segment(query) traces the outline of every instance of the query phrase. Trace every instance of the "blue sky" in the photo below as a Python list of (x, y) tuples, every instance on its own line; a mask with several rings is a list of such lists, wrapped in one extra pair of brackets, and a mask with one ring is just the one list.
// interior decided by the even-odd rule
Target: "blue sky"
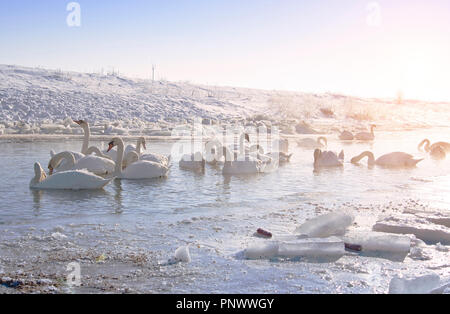
[(81, 12), (81, 27), (71, 28), (66, 25), (66, 5), (71, 1), (55, 0), (17, 0), (0, 2), (0, 33), (2, 40), (0, 63), (55, 68), (85, 72), (108, 70), (114, 67), (127, 76), (150, 78), (152, 63), (157, 65), (157, 77), (172, 80), (187, 80), (198, 83), (317, 92), (329, 91), (364, 96), (394, 97), (400, 89), (406, 97), (436, 100), (450, 100), (450, 93), (446, 79), (450, 69), (450, 2), (441, 0), (422, 1), (412, 0), (378, 0), (380, 23), (372, 26), (367, 21), (369, 16), (375, 12), (367, 6), (373, 1), (355, 0), (319, 0), (311, 1), (289, 0), (179, 0), (155, 1), (133, 0), (80, 0)]

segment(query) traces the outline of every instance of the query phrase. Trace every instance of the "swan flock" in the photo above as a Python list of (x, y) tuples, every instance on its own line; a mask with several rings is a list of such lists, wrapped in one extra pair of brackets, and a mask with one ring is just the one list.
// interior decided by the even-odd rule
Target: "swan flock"
[[(88, 122), (81, 120), (73, 121), (83, 129), (84, 134), (81, 152), (71, 151), (65, 151), (57, 153), (51, 151), (47, 174), (37, 161), (34, 166), (35, 174), (30, 183), (30, 189), (80, 190), (87, 189), (102, 189), (114, 179), (133, 180), (155, 179), (167, 177), (171, 167), (171, 157), (153, 153), (142, 153), (147, 149), (145, 137), (139, 137), (135, 145), (129, 145), (125, 147), (124, 141), (119, 137), (112, 138), (106, 150), (102, 150), (97, 147), (89, 145), (90, 139), (90, 131)], [(282, 139), (277, 150), (265, 152), (263, 147), (259, 144), (251, 145), (249, 133), (244, 132), (239, 139), (239, 144), (225, 146), (219, 141), (215, 139), (207, 141), (203, 150), (182, 155), (179, 161), (179, 168), (186, 171), (204, 172), (206, 166), (222, 167), (222, 175), (247, 175), (273, 171), (281, 165), (289, 163), (293, 154), (289, 152), (289, 143), (288, 139)], [(313, 158), (313, 166), (315, 170), (323, 168), (336, 167), (343, 167), (345, 155), (343, 150), (338, 154), (332, 151), (323, 151), (328, 145), (327, 137), (319, 137), (316, 139), (308, 138), (297, 141), (298, 147), (304, 149), (314, 149)], [(412, 168), (424, 159), (415, 159), (412, 155), (401, 152), (395, 152), (382, 155), (377, 160), (371, 151), (365, 151), (350, 160), (351, 164), (357, 164), (367, 156), (368, 167), (376, 166), (394, 168)], [(434, 158), (443, 159), (450, 150), (450, 143), (440, 142), (433, 144), (426, 138), (419, 144), (418, 149), (422, 151), (422, 148)], [(345, 130), (341, 133), (338, 139), (348, 141), (356, 139), (360, 141), (371, 141), (375, 139), (374, 131), (375, 125), (371, 125), (371, 132), (362, 132), (355, 135)]]

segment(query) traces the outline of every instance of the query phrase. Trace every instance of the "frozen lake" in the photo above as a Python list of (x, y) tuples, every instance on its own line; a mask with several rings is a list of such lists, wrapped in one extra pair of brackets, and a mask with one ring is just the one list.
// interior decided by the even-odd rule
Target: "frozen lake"
[[(449, 130), (436, 129), (396, 133), (377, 133), (375, 143), (343, 143), (330, 134), (328, 149), (336, 151), (345, 150), (345, 168), (313, 172), (313, 151), (300, 148), (292, 141), (290, 145), (293, 156), (291, 162), (272, 173), (243, 177), (223, 177), (220, 168), (207, 167), (204, 175), (178, 169), (178, 164), (173, 164), (168, 178), (145, 181), (116, 180), (102, 191), (30, 191), (29, 182), (34, 174), (33, 165), (37, 160), (46, 168), (50, 151), (79, 150), (82, 142), (73, 140), (0, 142), (0, 177), (0, 273), (23, 276), (38, 272), (42, 278), (48, 274), (55, 281), (65, 277), (67, 264), (73, 261), (80, 262), (84, 285), (78, 291), (125, 291), (167, 293), (343, 293), (385, 293), (391, 277), (400, 272), (405, 274), (432, 271), (444, 277), (450, 276), (449, 253), (427, 248), (428, 259), (406, 258), (404, 262), (396, 262), (385, 259), (347, 255), (333, 263), (309, 263), (302, 261), (244, 261), (238, 253), (254, 240), (253, 233), (260, 227), (277, 234), (288, 234), (307, 219), (332, 210), (349, 209), (354, 211), (358, 230), (369, 230), (380, 215), (408, 208), (443, 210), (450, 208), (450, 159), (436, 161), (417, 151), (417, 144), (426, 137), (433, 141), (445, 141)], [(425, 159), (414, 170), (390, 170), (376, 167), (369, 169), (364, 160), (359, 167), (349, 163), (350, 158), (366, 150), (374, 151), (375, 157), (394, 151), (403, 151)], [(167, 264), (177, 247), (191, 243), (192, 264)], [(169, 154), (173, 143), (166, 141), (147, 141), (147, 151)], [(106, 142), (92, 140), (90, 144), (105, 147)]]

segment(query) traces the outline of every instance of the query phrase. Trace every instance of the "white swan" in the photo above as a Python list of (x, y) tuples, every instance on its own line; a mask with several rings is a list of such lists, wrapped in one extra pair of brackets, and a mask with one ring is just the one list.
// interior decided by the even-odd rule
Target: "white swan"
[(105, 179), (83, 170), (68, 171), (57, 173), (48, 177), (47, 176), (39, 163), (35, 163), (34, 167), (35, 173), (35, 177), (30, 181), (30, 189), (46, 190), (44, 189), (55, 190), (73, 190), (96, 189), (101, 189), (107, 185), (113, 179)]
[(342, 150), (339, 156), (335, 153), (331, 151), (326, 151), (322, 152), (319, 148), (314, 151), (314, 168), (329, 167), (343, 167), (344, 153)]
[(121, 179), (136, 180), (150, 179), (162, 177), (166, 177), (168, 173), (169, 169), (163, 165), (149, 161), (140, 160), (136, 162), (129, 165), (123, 170), (121, 166), (123, 161), (124, 155), (124, 144), (122, 139), (118, 138), (114, 138), (109, 144), (108, 152), (114, 147), (117, 146), (117, 158), (115, 167), (114, 172), (114, 176)]
[(313, 138), (308, 138), (302, 139), (297, 141), (298, 146), (310, 149), (317, 149), (317, 148), (321, 149), (327, 147), (327, 139), (324, 137), (320, 137), (316, 139), (318, 140), (311, 139)]
[[(115, 163), (108, 159), (96, 156), (89, 155), (82, 158), (78, 160), (75, 159), (72, 153), (68, 152), (63, 152), (55, 155), (49, 162), (48, 167), (50, 171), (50, 175), (52, 175), (54, 171), (59, 172), (71, 170), (79, 170), (84, 169), (97, 175), (105, 175), (113, 173), (115, 167)], [(63, 160), (65, 161), (63, 165), (60, 164)]]
[(351, 132), (347, 131), (344, 131), (340, 134), (339, 139), (342, 140), (350, 140), (348, 141), (354, 140), (354, 136)]
[(199, 152), (192, 154), (184, 154), (179, 162), (179, 167), (182, 169), (186, 170), (199, 171), (203, 171), (205, 168), (206, 161), (203, 157), (203, 155), (201, 152)]
[[(84, 157), (87, 155), (90, 137), (90, 130), (89, 125), (86, 121), (82, 120), (74, 120), (74, 122), (80, 126), (83, 130), (84, 134), (83, 145), (82, 143), (81, 153), (79, 152), (69, 151), (74, 157), (76, 161), (77, 161)], [(61, 169), (66, 169), (67, 171), (67, 167), (66, 160), (65, 160), (60, 164), (57, 166), (62, 168), (60, 169), (56, 169), (56, 170), (63, 171), (65, 171)], [(56, 154), (52, 149), (50, 153), (51, 158), (53, 158)]]
[(271, 152), (265, 153), (263, 148), (259, 145), (253, 145), (249, 150), (250, 155), (254, 155), (256, 152), (256, 158), (264, 162), (270, 162), (278, 160), (278, 163), (282, 164), (290, 162), (290, 160), (293, 155), (292, 153), (290, 154), (280, 151)]
[(225, 157), (225, 160), (222, 172), (225, 175), (244, 175), (255, 174), (263, 172), (267, 164), (258, 159), (254, 158), (250, 156), (246, 156), (241, 160), (236, 153), (232, 154), (226, 147), (223, 147), (223, 153)]
[(222, 153), (221, 155), (222, 148), (222, 144), (219, 140), (215, 139), (206, 142), (205, 145), (204, 157), (207, 164), (214, 166), (222, 165), (225, 161), (225, 157)]
[(356, 134), (355, 137), (357, 140), (366, 141), (372, 141), (375, 139), (374, 132), (374, 128), (377, 126), (375, 125), (371, 125), (371, 132), (361, 132)]
[[(145, 160), (154, 162), (159, 163), (166, 167), (168, 167), (170, 162), (170, 156), (166, 156), (158, 154), (152, 153), (142, 154), (141, 151), (142, 146), (146, 151), (146, 141), (144, 137), (140, 137), (137, 141), (137, 146), (136, 144), (135, 150), (139, 156), (140, 160)], [(135, 146), (130, 145), (127, 147), (131, 148)], [(128, 162), (128, 158), (126, 158), (127, 160), (127, 164)], [(124, 151), (127, 153), (127, 150)]]
[(430, 140), (426, 139), (424, 139), (418, 146), (418, 150), (422, 152), (422, 147), (425, 143), (425, 148), (424, 146), (425, 151), (429, 153), (433, 158), (438, 159), (443, 159), (445, 158), (447, 153), (450, 153), (450, 143), (444, 142), (437, 142), (431, 145)]
[(376, 165), (384, 167), (401, 168), (408, 168), (415, 167), (419, 162), (424, 159), (414, 159), (412, 155), (405, 153), (401, 152), (397, 152), (386, 154), (382, 156), (375, 160), (373, 153), (369, 151), (366, 151), (355, 157), (351, 159), (351, 162), (355, 164), (365, 157), (368, 157), (368, 165), (372, 166)]

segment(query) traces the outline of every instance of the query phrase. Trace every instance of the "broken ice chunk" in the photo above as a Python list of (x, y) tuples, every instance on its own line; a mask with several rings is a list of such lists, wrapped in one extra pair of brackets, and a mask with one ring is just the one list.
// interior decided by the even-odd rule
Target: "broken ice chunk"
[(325, 237), (344, 235), (347, 228), (352, 224), (354, 220), (354, 216), (350, 214), (346, 213), (340, 213), (334, 212), (314, 218), (306, 222), (294, 231), (299, 234), (308, 236), (310, 238), (327, 238)]
[(373, 231), (400, 234), (413, 234), (418, 238), (429, 244), (434, 244), (439, 243), (446, 245), (450, 245), (450, 229), (442, 225), (432, 223), (425, 219), (412, 215), (397, 215), (394, 217), (387, 217), (377, 222), (373, 227)]
[(273, 258), (277, 256), (279, 250), (279, 246), (278, 242), (266, 242), (262, 243), (258, 243), (248, 247), (244, 252), (246, 258), (249, 259), (256, 259)]
[(328, 258), (338, 258), (342, 257), (345, 253), (345, 249), (344, 242), (338, 238), (332, 237), (333, 238), (321, 239), (314, 239), (310, 238), (306, 239), (298, 240), (294, 242), (281, 242), (279, 245), (279, 255), (283, 257), (292, 258), (298, 257), (319, 258), (327, 257)]
[(176, 261), (184, 262), (185, 263), (189, 263), (191, 262), (191, 258), (189, 250), (189, 246), (182, 246), (175, 251), (175, 255), (174, 257)]
[(345, 237), (344, 238), (344, 242), (348, 243), (361, 246), (361, 252), (377, 252), (400, 253), (406, 253), (406, 254), (410, 252), (411, 242), (410, 238), (406, 236), (393, 235), (380, 233), (354, 233)]

